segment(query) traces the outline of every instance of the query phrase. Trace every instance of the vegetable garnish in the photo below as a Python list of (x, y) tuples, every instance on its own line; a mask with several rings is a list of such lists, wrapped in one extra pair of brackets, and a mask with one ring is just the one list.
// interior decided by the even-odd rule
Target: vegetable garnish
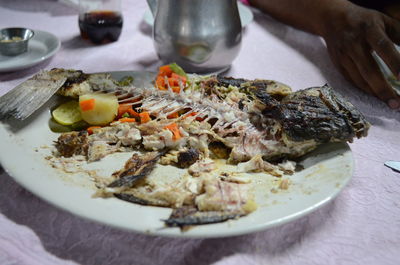
[(89, 134), (89, 135), (93, 134), (95, 129), (98, 129), (102, 127), (100, 126), (91, 126), (86, 129)]
[(139, 113), (140, 121), (140, 123), (145, 123), (151, 120), (150, 114), (147, 112), (141, 112), (143, 113)]
[(54, 110), (53, 109), (52, 115), (55, 121), (60, 124), (65, 125), (71, 125), (82, 120), (82, 118), (81, 114), (79, 110), (79, 105), (77, 101), (70, 101), (68, 102), (63, 104), (58, 107)]
[(179, 75), (175, 73), (172, 73), (171, 78), (177, 80), (178, 83), (180, 79), (183, 83), (185, 83), (187, 82), (187, 77), (183, 76), (184, 75)]
[(174, 93), (179, 93), (180, 91), (180, 87), (178, 86), (175, 86), (171, 87), (171, 88)]
[(130, 117), (139, 118), (139, 113), (133, 110), (132, 105), (128, 104), (120, 104), (118, 108), (118, 116), (119, 118), (124, 117)]
[[(184, 118), (185, 118), (198, 115), (198, 112), (192, 112), (190, 113), (185, 115)], [(198, 121), (202, 121), (206, 118), (200, 117), (196, 117), (195, 119)]]
[(156, 82), (157, 88), (160, 90), (167, 90), (165, 82), (165, 77), (160, 75), (158, 77), (157, 75)]
[(183, 69), (177, 64), (175, 63), (171, 63), (169, 66), (172, 71), (173, 72), (180, 76), (186, 77), (184, 78), (187, 79), (187, 75)]
[(128, 104), (119, 104), (118, 109), (118, 117), (122, 117), (125, 113), (128, 113), (129, 115), (129, 110), (133, 109), (132, 108), (132, 106)]
[(166, 129), (170, 130), (173, 134), (173, 140), (179, 140), (182, 136), (179, 129), (177, 124), (176, 123), (172, 123), (168, 125), (163, 128)]
[(132, 84), (134, 80), (135, 79), (131, 76), (124, 76), (121, 80), (117, 81), (114, 81), (115, 84), (119, 86), (128, 86)]
[(159, 71), (158, 75), (161, 76), (165, 76), (170, 77), (173, 71), (172, 70), (170, 67), (170, 65), (163, 65), (165, 66), (161, 66), (159, 67)]
[(187, 80), (187, 75), (182, 68), (177, 65), (176, 63), (172, 63), (172, 64), (161, 66), (159, 69), (158, 75), (156, 78), (156, 87), (160, 90), (168, 90), (168, 86), (171, 87), (172, 91), (175, 93), (180, 93), (181, 87), (182, 86), (186, 86)]
[(93, 98), (85, 100), (79, 102), (80, 107), (82, 111), (89, 111), (94, 109), (95, 107), (95, 99)]
[(134, 118), (121, 118), (118, 120), (122, 123), (129, 122), (136, 122), (136, 119)]
[(113, 121), (118, 115), (118, 107), (119, 109), (118, 99), (116, 95), (109, 93), (103, 93), (93, 92), (95, 93), (90, 93), (79, 96), (79, 100), (80, 104), (82, 119), (90, 125), (96, 125), (101, 126), (106, 125)]
[(139, 114), (140, 113), (138, 113), (131, 108), (131, 109), (128, 110), (128, 112), (131, 116), (132, 117), (139, 118), (140, 117)]
[(166, 117), (169, 119), (172, 119), (180, 117), (179, 116), (178, 112), (175, 112), (170, 114)]

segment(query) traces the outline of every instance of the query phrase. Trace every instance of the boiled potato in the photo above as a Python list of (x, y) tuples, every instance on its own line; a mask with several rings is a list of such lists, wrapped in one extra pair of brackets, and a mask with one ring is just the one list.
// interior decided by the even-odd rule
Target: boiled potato
[(81, 110), (82, 119), (91, 125), (104, 125), (108, 124), (114, 120), (117, 115), (118, 111), (118, 100), (116, 96), (112, 94), (94, 93), (87, 94), (79, 96), (80, 112)]

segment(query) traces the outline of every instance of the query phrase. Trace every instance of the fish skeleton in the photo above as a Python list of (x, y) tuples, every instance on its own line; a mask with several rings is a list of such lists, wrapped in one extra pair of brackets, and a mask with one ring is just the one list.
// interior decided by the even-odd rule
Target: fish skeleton
[[(329, 142), (343, 142), (366, 136), (370, 125), (359, 111), (349, 102), (327, 85), (320, 87), (314, 87), (294, 92), (287, 86), (278, 82), (267, 80), (251, 80), (227, 78), (218, 76), (194, 79), (191, 86), (177, 93), (170, 91), (162, 91), (155, 88), (131, 88), (119, 91), (121, 102), (130, 102), (133, 108), (139, 112), (145, 111), (155, 118), (148, 123), (132, 125), (140, 131), (141, 143), (146, 150), (157, 151), (167, 149), (196, 148), (209, 157), (209, 144), (213, 142), (219, 142), (229, 149), (229, 161), (236, 163), (246, 161), (257, 155), (261, 155), (264, 160), (270, 161), (285, 157), (293, 158), (301, 156), (311, 151), (321, 144)], [(177, 123), (183, 137), (177, 141), (172, 140), (172, 134), (163, 128), (172, 122)], [(183, 114), (171, 120), (170, 115), (179, 112)], [(70, 88), (72, 82), (67, 82)], [(95, 133), (91, 138), (97, 138)], [(99, 130), (98, 134), (103, 133)]]

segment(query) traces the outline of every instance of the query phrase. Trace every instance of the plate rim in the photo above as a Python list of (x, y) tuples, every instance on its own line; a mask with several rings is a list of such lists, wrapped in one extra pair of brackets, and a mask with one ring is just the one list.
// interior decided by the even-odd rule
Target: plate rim
[[(12, 71), (24, 69), (30, 67), (48, 59), (55, 55), (59, 50), (61, 46), (61, 42), (59, 38), (50, 32), (39, 30), (32, 29), (35, 33), (35, 34), (31, 41), (34, 40), (43, 43), (42, 39), (41, 39), (40, 35), (47, 35), (47, 37), (49, 37), (56, 43), (56, 47), (48, 52), (43, 56), (38, 57), (32, 60), (20, 63), (10, 67), (2, 67), (1, 62), (0, 65), (0, 72), (10, 72)], [(29, 48), (29, 43), (28, 46)]]

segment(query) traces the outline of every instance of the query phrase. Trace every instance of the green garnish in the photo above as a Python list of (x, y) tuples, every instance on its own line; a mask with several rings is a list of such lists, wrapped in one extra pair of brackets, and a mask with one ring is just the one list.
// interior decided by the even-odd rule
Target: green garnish
[(131, 76), (126, 76), (124, 77), (118, 81), (114, 80), (114, 83), (118, 86), (122, 86), (120, 87), (127, 86), (131, 85), (134, 80), (135, 79)]
[(175, 63), (172, 63), (169, 65), (171, 70), (175, 73), (181, 76), (185, 76), (183, 77), (187, 78), (187, 74), (185, 72), (179, 65)]

